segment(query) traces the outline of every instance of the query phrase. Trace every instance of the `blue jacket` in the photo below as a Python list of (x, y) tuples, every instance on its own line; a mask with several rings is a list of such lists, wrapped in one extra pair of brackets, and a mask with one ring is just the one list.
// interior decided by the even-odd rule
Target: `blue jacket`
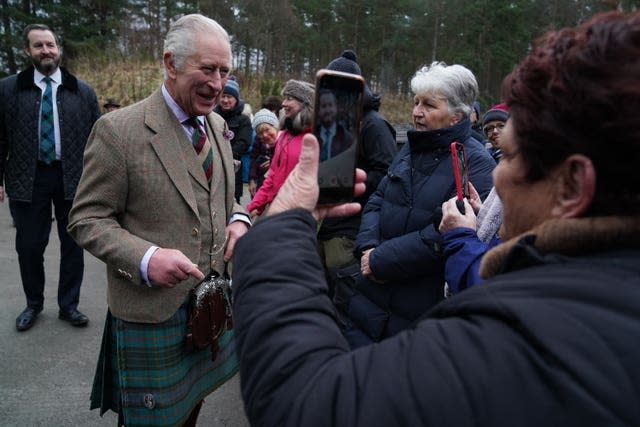
[(484, 282), (479, 273), (480, 263), (483, 255), (490, 249), (502, 242), (499, 238), (495, 237), (488, 243), (480, 241), (476, 233), (473, 229), (462, 227), (458, 227), (443, 233), (443, 251), (446, 259), (445, 270), (445, 279), (451, 294), (455, 294), (465, 289)]
[(347, 327), (355, 333), (353, 342), (367, 343), (366, 336), (375, 341), (394, 334), (406, 328), (429, 308), (443, 299), (444, 279), (444, 262), (442, 250), (442, 238), (433, 223), (435, 210), (456, 194), (450, 150), (450, 144), (455, 141), (463, 141), (471, 179), (483, 199), (492, 188), (492, 173), (495, 163), (484, 147), (470, 136), (470, 126), (468, 118), (455, 125), (435, 131), (408, 131), (408, 141), (397, 155), (375, 193), (371, 196), (363, 212), (360, 230), (356, 240), (356, 250), (358, 258), (367, 248), (376, 248), (370, 253), (369, 264), (375, 277), (385, 283), (380, 284), (363, 277), (357, 278), (357, 290), (350, 300), (347, 314), (352, 323)]

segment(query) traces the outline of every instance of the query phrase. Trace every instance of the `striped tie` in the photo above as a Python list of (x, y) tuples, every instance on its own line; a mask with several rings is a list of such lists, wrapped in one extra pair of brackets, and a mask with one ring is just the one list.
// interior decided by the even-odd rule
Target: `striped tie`
[(53, 116), (52, 87), (51, 83), (52, 79), (47, 76), (42, 80), (47, 84), (42, 98), (41, 109), (40, 134), (40, 160), (50, 165), (56, 158), (55, 149), (55, 142)]
[(204, 130), (200, 125), (196, 117), (192, 117), (185, 122), (193, 128), (191, 140), (196, 153), (201, 163), (208, 182), (211, 182), (212, 170), (212, 158), (213, 154), (211, 145)]

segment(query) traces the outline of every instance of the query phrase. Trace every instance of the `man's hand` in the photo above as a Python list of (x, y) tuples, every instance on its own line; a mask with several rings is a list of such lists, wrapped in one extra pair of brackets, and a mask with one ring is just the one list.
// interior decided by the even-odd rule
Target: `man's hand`
[(241, 221), (234, 221), (226, 227), (225, 231), (226, 239), (226, 247), (224, 255), (224, 261), (227, 262), (232, 258), (234, 248), (236, 243), (238, 239), (248, 231), (248, 226), (245, 222)]
[(465, 215), (461, 214), (456, 205), (457, 198), (455, 197), (442, 204), (442, 210), (443, 216), (439, 226), (439, 231), (442, 233), (460, 227), (470, 228), (475, 231), (477, 228), (477, 219), (471, 205), (467, 199), (463, 199), (465, 207)]
[(192, 276), (199, 281), (205, 278), (203, 273), (199, 270), (197, 264), (192, 263), (180, 250), (159, 248), (153, 254), (149, 260), (147, 272), (148, 278), (153, 285), (162, 287), (173, 288), (178, 283)]
[(4, 194), (4, 187), (2, 186), (0, 186), (0, 202), (4, 202), (5, 195)]
[(257, 184), (255, 180), (251, 179), (249, 182), (248, 187), (249, 192), (252, 199), (255, 195), (257, 190)]
[[(267, 215), (272, 215), (296, 208), (302, 208), (312, 212), (317, 221), (327, 216), (349, 216), (358, 213), (362, 207), (356, 202), (333, 205), (317, 205), (319, 190), (317, 180), (319, 157), (319, 149), (318, 142), (313, 134), (306, 134), (303, 139), (299, 162), (289, 175), (270, 206)], [(354, 190), (354, 196), (364, 194), (366, 173), (360, 169), (356, 169), (356, 182)]]

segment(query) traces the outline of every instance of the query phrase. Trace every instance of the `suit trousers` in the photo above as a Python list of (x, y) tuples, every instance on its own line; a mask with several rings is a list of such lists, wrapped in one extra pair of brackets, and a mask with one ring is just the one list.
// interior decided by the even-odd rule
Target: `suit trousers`
[(72, 204), (72, 200), (65, 200), (63, 187), (62, 166), (58, 160), (48, 165), (39, 161), (36, 170), (32, 202), (9, 201), (15, 215), (16, 233), (16, 245), (23, 287), (27, 301), (27, 306), (38, 310), (42, 309), (44, 302), (44, 287), (45, 283), (44, 254), (48, 242), (52, 224), (52, 202), (60, 244), (60, 267), (58, 289), (58, 304), (61, 310), (77, 309), (84, 268), (83, 249), (75, 243), (67, 231), (68, 217)]

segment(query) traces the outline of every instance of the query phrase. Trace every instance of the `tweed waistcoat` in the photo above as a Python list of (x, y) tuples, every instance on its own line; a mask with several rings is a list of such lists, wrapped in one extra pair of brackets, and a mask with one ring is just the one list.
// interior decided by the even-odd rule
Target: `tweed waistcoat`
[[(192, 185), (196, 199), (200, 220), (199, 230), (193, 229), (192, 233), (199, 234), (201, 241), (201, 247), (197, 263), (200, 270), (206, 274), (212, 270), (216, 271), (221, 274), (224, 272), (224, 263), (223, 256), (226, 245), (225, 238), (225, 231), (227, 214), (224, 209), (226, 192), (224, 186), (217, 185), (210, 189), (203, 186), (202, 177), (199, 181), (192, 176)], [(224, 181), (223, 166), (218, 152), (214, 148), (212, 183)]]

